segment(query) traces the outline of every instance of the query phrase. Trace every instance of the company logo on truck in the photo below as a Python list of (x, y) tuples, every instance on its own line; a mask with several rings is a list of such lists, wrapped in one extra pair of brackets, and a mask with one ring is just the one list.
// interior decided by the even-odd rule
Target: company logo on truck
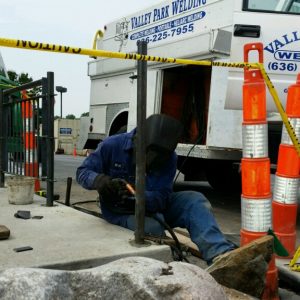
[[(162, 24), (151, 27), (132, 34), (130, 37), (131, 40), (144, 40), (149, 43), (150, 42), (155, 42), (190, 32), (194, 32), (194, 22), (198, 21), (204, 18), (206, 14), (205, 11), (198, 11), (193, 13), (171, 21), (166, 22)], [(154, 9), (139, 16), (131, 18), (131, 26), (132, 30), (140, 28), (165, 19), (171, 17), (173, 17), (179, 14), (194, 10), (195, 9), (206, 4), (207, 0), (176, 0), (171, 3), (171, 5), (167, 5), (163, 7)]]
[(289, 33), (285, 34), (281, 37), (274, 40), (263, 49), (271, 53), (274, 57), (275, 61), (271, 61), (268, 65), (268, 69), (274, 71), (288, 71), (292, 72), (296, 71), (298, 66), (297, 63), (300, 62), (300, 51), (289, 50), (285, 49), (285, 46), (290, 45), (296, 42), (300, 41), (300, 35), (298, 31), (296, 31)]

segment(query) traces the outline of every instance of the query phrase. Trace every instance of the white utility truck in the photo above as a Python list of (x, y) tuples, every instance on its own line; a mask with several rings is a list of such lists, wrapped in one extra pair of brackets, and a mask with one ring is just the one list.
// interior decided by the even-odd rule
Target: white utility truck
[[(260, 42), (264, 45), (264, 64), (284, 106), (288, 86), (295, 82), (297, 73), (300, 69), (300, 0), (168, 0), (105, 25), (103, 37), (97, 41), (97, 49), (132, 53), (137, 51), (137, 42), (144, 39), (148, 44), (148, 54), (154, 56), (232, 62), (242, 62), (244, 58), (244, 44)], [(174, 65), (161, 62), (148, 62), (147, 115), (155, 113), (164, 113), (181, 120), (184, 125), (184, 135), (176, 151), (179, 157), (179, 167), (187, 180), (197, 179), (204, 174), (211, 185), (216, 188), (236, 187), (235, 182), (239, 182), (238, 163), (241, 157), (242, 137), (242, 97), (243, 69), (218, 67)], [(84, 148), (96, 148), (99, 141), (124, 129), (130, 132), (136, 125), (136, 102), (137, 96), (136, 61), (100, 58), (89, 62), (88, 73), (91, 79), (90, 108), (90, 122), (88, 139)], [(280, 141), (282, 124), (270, 94), (267, 92), (269, 131), (269, 154), (272, 162), (276, 163), (278, 147)], [(258, 62), (258, 54), (252, 50), (249, 54), (249, 62)]]

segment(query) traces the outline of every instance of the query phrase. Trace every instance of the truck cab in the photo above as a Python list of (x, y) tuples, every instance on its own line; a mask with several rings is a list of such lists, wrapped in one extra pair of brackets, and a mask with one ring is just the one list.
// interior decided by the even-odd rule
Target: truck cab
[[(261, 42), (264, 46), (264, 64), (284, 106), (288, 86), (295, 82), (297, 72), (300, 66), (300, 54), (298, 50), (300, 45), (300, 0), (269, 0), (265, 1), (251, 0), (168, 0), (114, 21), (105, 26), (103, 37), (97, 41), (98, 49), (131, 53), (137, 52), (137, 41), (143, 40), (148, 43), (148, 54), (154, 56), (230, 62), (244, 62), (244, 44)], [(218, 188), (239, 187), (240, 178), (238, 173), (242, 144), (242, 97), (243, 69), (169, 64), (162, 62), (148, 62), (147, 114), (162, 113), (170, 115), (180, 120), (184, 126), (184, 133), (176, 151), (179, 157), (179, 169), (184, 173), (187, 180), (200, 179), (203, 174), (212, 186)], [(88, 73), (91, 79), (90, 108), (90, 124), (86, 148), (95, 148), (97, 144), (107, 136), (126, 130), (132, 130), (136, 125), (136, 61), (99, 58), (89, 62)], [(269, 126), (269, 154), (273, 163), (276, 163), (282, 124), (271, 96), (268, 95), (267, 103)], [(254, 52), (249, 57), (250, 62), (258, 62), (258, 54)]]

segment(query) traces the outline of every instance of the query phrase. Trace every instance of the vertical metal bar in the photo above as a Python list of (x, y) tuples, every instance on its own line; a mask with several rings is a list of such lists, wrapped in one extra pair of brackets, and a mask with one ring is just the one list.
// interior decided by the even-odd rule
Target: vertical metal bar
[(68, 177), (67, 180), (67, 187), (66, 191), (65, 204), (66, 206), (70, 206), (70, 197), (71, 191), (72, 181), (72, 177)]
[(9, 147), (8, 148), (8, 153), (7, 153), (9, 157), (8, 166), (8, 171), (9, 173), (13, 173), (14, 172), (13, 167), (14, 167), (14, 163), (11, 159), (11, 155), (14, 153), (13, 134), (14, 122), (13, 124), (14, 118), (13, 120), (12, 106), (11, 102), (8, 102), (7, 107), (7, 114), (8, 124), (9, 124), (7, 128), (6, 135)]
[(30, 101), (26, 101), (27, 109), (27, 128), (26, 126), (27, 138), (28, 138), (27, 143), (28, 162), (28, 172), (27, 176), (33, 176), (32, 171), (31, 151), (31, 146), (32, 148), (31, 142), (32, 132), (31, 134), (32, 118), (31, 114), (32, 112), (32, 106)]
[[(15, 157), (16, 155), (16, 162), (15, 160), (17, 170), (17, 174), (20, 174), (21, 176), (20, 161), (20, 130), (19, 130), (16, 133), (16, 145), (17, 151)], [(18, 117), (16, 121), (16, 128), (18, 128), (19, 129), (20, 127), (22, 117), (20, 107), (20, 101), (17, 100), (16, 102), (16, 106), (17, 114)]]
[(18, 160), (19, 174), (22, 175), (23, 175), (24, 162), (23, 147), (23, 131), (22, 133), (23, 113), (22, 103), (23, 102), (19, 101), (19, 111), (18, 130)]
[(32, 133), (33, 137), (32, 142), (32, 149), (31, 147), (32, 153), (32, 163), (33, 173), (33, 177), (38, 177), (36, 171), (36, 135), (36, 100), (33, 100), (32, 103)]
[(3, 95), (3, 91), (4, 90), (0, 89), (0, 188), (3, 188), (4, 186), (4, 135), (3, 126), (4, 122), (3, 117), (3, 99), (4, 99)]
[[(146, 167), (145, 158), (146, 146), (144, 136), (145, 138), (145, 127), (147, 96), (147, 61), (140, 60), (142, 61), (138, 61), (137, 70), (137, 122), (136, 145), (136, 193), (135, 216), (136, 223), (135, 236), (135, 242), (138, 244), (144, 244), (144, 232), (145, 210), (145, 181)], [(143, 55), (147, 55), (147, 43), (143, 41), (138, 43), (138, 53)]]
[(26, 170), (27, 160), (26, 149), (27, 145), (26, 132), (26, 126), (27, 106), (26, 102), (23, 98), (22, 102), (23, 104), (23, 112), (22, 119), (23, 123), (22, 132), (23, 146), (22, 148), (24, 156), (23, 165), (24, 174), (26, 177), (27, 173)]
[(23, 144), (22, 127), (23, 117), (22, 112), (23, 114), (22, 107), (22, 102), (20, 101), (18, 102), (19, 106), (19, 112), (18, 129), (19, 127), (18, 134), (18, 162), (19, 174), (22, 175), (23, 175), (23, 160), (24, 158), (22, 148), (23, 150)]
[(8, 104), (7, 108), (8, 116), (8, 125), (9, 123), (6, 133), (7, 133), (8, 149), (8, 160), (9, 158), (8, 165), (8, 170), (10, 173), (14, 173), (14, 162), (11, 158), (11, 154), (12, 155), (14, 151), (14, 147), (13, 140), (14, 138), (13, 133), (14, 127), (13, 108), (12, 101), (9, 95), (8, 98)]
[(8, 129), (8, 133), (9, 149), (10, 152), (9, 159), (11, 166), (11, 171), (14, 175), (16, 172), (16, 164), (15, 162), (16, 146), (15, 142), (16, 138), (16, 127), (15, 122), (16, 118), (16, 114), (15, 99), (14, 99), (11, 97), (9, 101), (10, 113), (11, 117)]
[(53, 206), (54, 194), (54, 72), (47, 72), (47, 94), (48, 116), (48, 122), (47, 145), (47, 193), (46, 191), (47, 197), (47, 206)]
[(9, 130), (10, 146), (12, 150), (12, 157), (10, 157), (10, 161), (12, 164), (12, 173), (15, 174), (16, 174), (17, 170), (16, 169), (16, 161), (15, 159), (17, 151), (16, 138), (17, 140), (17, 126), (16, 122), (17, 118), (17, 112), (15, 100), (12, 97), (10, 105), (11, 109), (11, 119), (12, 123), (10, 128)]
[(9, 108), (7, 104), (5, 102), (5, 97), (4, 95), (2, 99), (3, 107), (3, 119), (2, 123), (3, 131), (3, 152), (2, 156), (3, 160), (3, 167), (4, 172), (8, 170), (8, 138), (7, 140), (8, 134), (8, 129), (10, 125), (9, 126), (8, 120)]
[(9, 159), (10, 163), (10, 173), (11, 171), (14, 175), (15, 173), (15, 163), (14, 156), (16, 152), (15, 139), (16, 136), (15, 135), (16, 128), (15, 123), (15, 117), (16, 113), (14, 103), (14, 101), (12, 97), (10, 100), (9, 108), (10, 106), (11, 123), (8, 125), (10, 125), (8, 129), (8, 137), (10, 149), (10, 155)]
[(36, 117), (35, 126), (36, 124), (35, 133), (36, 131), (35, 146), (36, 152), (35, 152), (37, 164), (37, 173), (36, 175), (39, 179), (40, 175), (40, 161), (39, 157), (40, 149), (40, 142), (39, 144), (40, 138), (40, 99), (39, 97), (36, 101)]
[(48, 130), (48, 112), (47, 97), (45, 96), (47, 93), (47, 78), (42, 78), (42, 96), (43, 94), (42, 101), (42, 131), (41, 144), (40, 142), (41, 147), (40, 150), (43, 155), (41, 155), (42, 170), (42, 174), (41, 174), (43, 178), (47, 177), (47, 158), (48, 156), (47, 151), (47, 147), (45, 137), (47, 136)]

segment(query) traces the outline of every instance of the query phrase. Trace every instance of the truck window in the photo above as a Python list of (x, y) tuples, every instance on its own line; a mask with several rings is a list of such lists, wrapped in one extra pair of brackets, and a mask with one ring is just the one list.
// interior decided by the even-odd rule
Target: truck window
[(266, 12), (273, 13), (281, 13), (296, 14), (300, 14), (300, 0), (267, 0), (263, 1), (259, 0), (244, 0), (243, 3), (243, 10), (246, 11)]

